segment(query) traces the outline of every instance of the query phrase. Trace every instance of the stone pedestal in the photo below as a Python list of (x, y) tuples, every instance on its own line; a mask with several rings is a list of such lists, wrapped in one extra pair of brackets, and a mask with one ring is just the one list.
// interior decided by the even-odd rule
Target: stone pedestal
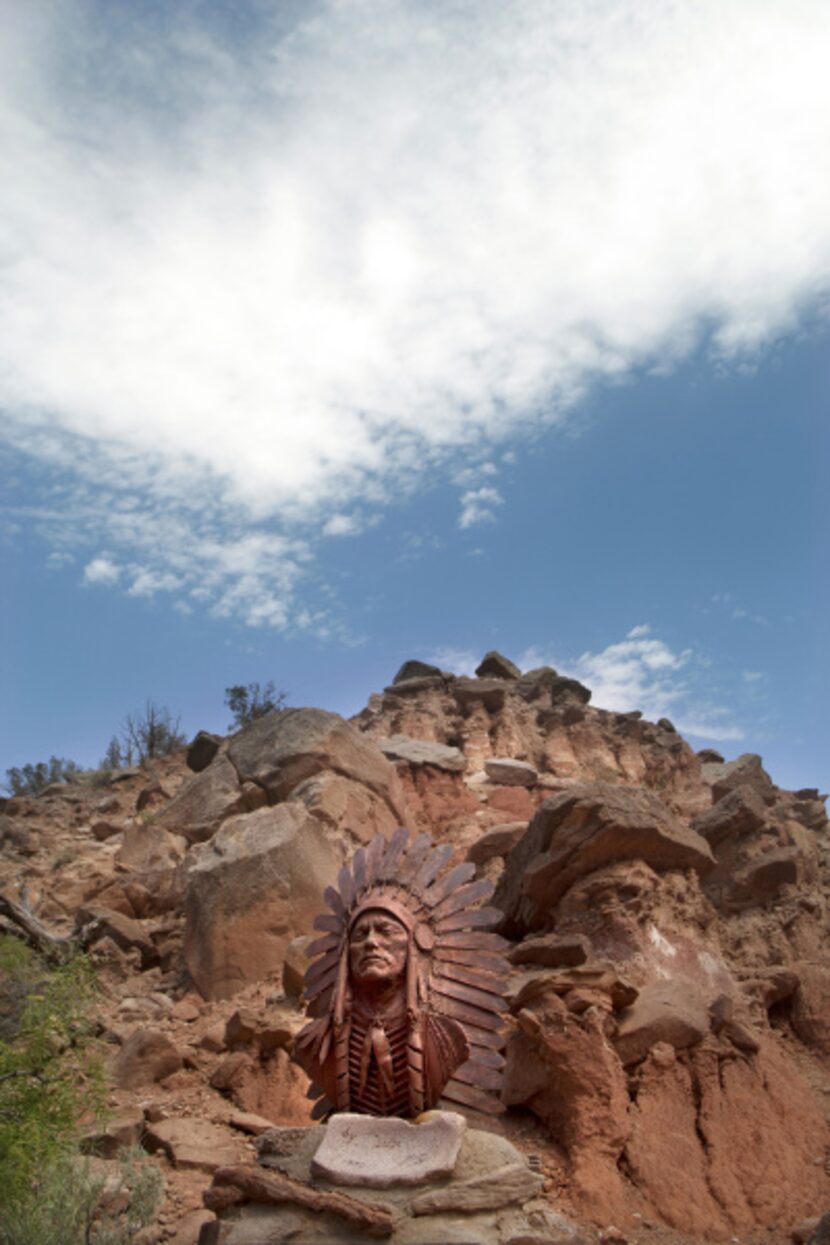
[[(203, 1228), (198, 1245), (363, 1245), (368, 1234), (396, 1245), (563, 1245), (577, 1245), (580, 1238), (576, 1226), (553, 1210), (540, 1196), (543, 1178), (530, 1169), (523, 1155), (504, 1137), (466, 1127), (462, 1118), (453, 1113), (428, 1112), (419, 1123), (344, 1114), (333, 1118), (329, 1124), (298, 1128), (274, 1128), (258, 1139), (259, 1163), (263, 1172), (281, 1173), (318, 1194), (336, 1194), (320, 1209), (312, 1209), (287, 1195), (279, 1205), (250, 1202), (224, 1210), (220, 1220)], [(358, 1228), (337, 1211), (338, 1198), (348, 1198), (381, 1211), (376, 1229)]]

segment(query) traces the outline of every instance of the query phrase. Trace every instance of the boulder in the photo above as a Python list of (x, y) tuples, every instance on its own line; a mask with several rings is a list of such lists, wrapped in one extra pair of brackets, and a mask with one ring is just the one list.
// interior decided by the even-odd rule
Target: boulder
[(123, 827), (111, 821), (102, 819), (92, 822), (90, 829), (93, 837), (98, 841), (102, 842), (120, 833)]
[[(341, 861), (339, 850), (330, 842), (321, 823), (303, 807), (294, 803), (270, 807), (230, 819), (211, 842), (198, 849), (197, 859), (188, 874), (185, 908), (185, 960), (194, 982), (205, 999), (227, 998), (247, 984), (281, 972), (286, 946), (299, 934), (311, 932), (314, 917), (320, 910), (320, 896), (327, 885), (334, 884)], [(269, 722), (276, 714), (260, 721)]]
[(735, 874), (729, 896), (730, 902), (741, 906), (751, 906), (764, 903), (777, 897), (780, 886), (796, 884), (799, 880), (803, 856), (796, 847), (785, 847), (766, 852), (754, 858)]
[(633, 1004), (620, 1017), (614, 1044), (622, 1063), (628, 1065), (639, 1062), (645, 1058), (651, 1048), (658, 1042), (668, 1043), (676, 1049), (682, 1049), (701, 1041), (709, 1029), (709, 1017), (705, 1003), (690, 991), (688, 982), (682, 979), (652, 982), (641, 991)]
[(411, 659), (403, 663), (397, 672), (392, 682), (392, 686), (412, 679), (423, 678), (440, 677), (442, 673), (439, 667), (419, 660)]
[(479, 678), (493, 678), (509, 680), (518, 680), (521, 676), (521, 670), (512, 661), (496, 651), (491, 649), (484, 657), (474, 673)]
[(210, 765), (218, 754), (222, 741), (220, 736), (202, 730), (198, 732), (190, 744), (186, 754), (186, 764), (194, 773), (200, 773)]
[(272, 801), (285, 800), (301, 782), (325, 771), (330, 771), (362, 784), (388, 803), (393, 812), (404, 818), (397, 792), (397, 778), (394, 768), (371, 739), (336, 714), (317, 709), (298, 708), (278, 711), (261, 718), (242, 731), (229, 745), (228, 755), (241, 780), (254, 782), (266, 789)]
[(210, 1172), (223, 1165), (236, 1163), (240, 1157), (240, 1146), (223, 1128), (204, 1120), (179, 1117), (148, 1123), (144, 1144), (152, 1153), (161, 1149), (176, 1168), (193, 1169)]
[(741, 784), (727, 792), (716, 804), (692, 821), (691, 828), (713, 846), (728, 838), (737, 838), (760, 831), (766, 823), (767, 807), (762, 797), (753, 785)]
[(85, 942), (91, 946), (101, 938), (108, 937), (124, 952), (134, 948), (140, 953), (142, 967), (148, 967), (158, 959), (155, 946), (149, 935), (137, 921), (122, 913), (97, 904), (87, 904), (78, 909), (75, 920), (77, 928), (87, 927), (85, 934)]
[(310, 813), (333, 831), (338, 839), (353, 840), (366, 846), (378, 832), (390, 837), (402, 820), (391, 809), (388, 802), (361, 783), (331, 772), (324, 772), (300, 784), (292, 793), (292, 800), (304, 804)]
[(713, 801), (716, 802), (736, 787), (747, 785), (753, 787), (762, 797), (767, 804), (775, 803), (776, 789), (763, 767), (760, 755), (747, 753), (728, 763), (704, 763), (702, 767), (702, 775), (705, 781), (712, 786)]
[(516, 690), (521, 697), (528, 701), (535, 700), (543, 694), (559, 676), (554, 668), (547, 666), (532, 669), (521, 676), (516, 683)]
[(485, 771), (489, 780), (494, 783), (509, 786), (531, 787), (535, 785), (538, 777), (536, 769), (527, 762), (510, 758), (498, 757), (485, 760)]
[(587, 937), (577, 934), (565, 935), (548, 934), (527, 938), (509, 951), (508, 958), (513, 965), (537, 965), (547, 967), (575, 966), (585, 964), (590, 956), (590, 943)]
[(607, 865), (624, 860), (642, 860), (658, 871), (694, 869), (704, 874), (714, 866), (714, 858), (707, 841), (676, 819), (653, 793), (640, 788), (624, 788), (602, 783), (577, 785), (542, 803), (521, 840), (509, 855), (493, 901), (506, 914), (505, 929), (513, 937), (548, 925), (552, 908), (576, 880)]
[(130, 1089), (160, 1081), (178, 1071), (182, 1065), (182, 1057), (180, 1051), (166, 1035), (158, 1031), (146, 1028), (138, 1028), (130, 1035), (112, 1061), (110, 1070), (113, 1081), (118, 1087)]
[(497, 857), (505, 857), (513, 848), (527, 829), (527, 821), (517, 821), (495, 826), (480, 836), (469, 848), (467, 854), (467, 859), (480, 866)]
[(187, 849), (187, 841), (183, 836), (172, 833), (156, 822), (148, 823), (137, 821), (128, 825), (124, 830), (122, 842), (115, 856), (116, 863), (123, 869), (136, 873), (144, 873), (175, 868), (183, 859)]
[[(153, 823), (185, 838), (191, 844), (205, 841), (215, 833), (226, 819), (242, 808), (240, 782), (235, 768), (225, 755), (220, 755), (213, 763), (183, 786), (169, 802), (153, 819)], [(260, 721), (270, 721), (270, 716)]]
[(403, 761), (415, 766), (427, 765), (450, 772), (463, 772), (466, 767), (466, 758), (460, 749), (433, 742), (414, 739), (404, 735), (397, 735), (387, 738), (377, 738), (376, 742), (383, 754), (392, 761)]
[(83, 1130), (81, 1140), (82, 1152), (96, 1155), (105, 1159), (115, 1158), (121, 1150), (136, 1146), (140, 1141), (144, 1132), (145, 1122), (143, 1112), (138, 1108), (126, 1108), (107, 1118), (103, 1124), (92, 1126)]
[(590, 689), (576, 680), (559, 675), (556, 679), (551, 680), (549, 684), (551, 704), (555, 706), (565, 706), (569, 704), (585, 705), (589, 703), (592, 694)]
[(137, 794), (135, 805), (136, 812), (141, 812), (162, 806), (168, 801), (169, 797), (168, 793), (158, 779), (153, 779)]

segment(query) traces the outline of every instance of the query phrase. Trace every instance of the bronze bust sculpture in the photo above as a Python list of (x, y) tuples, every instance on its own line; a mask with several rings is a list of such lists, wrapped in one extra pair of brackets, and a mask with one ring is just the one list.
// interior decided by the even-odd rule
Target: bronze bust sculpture
[(453, 851), (449, 845), (434, 846), (428, 834), (411, 837), (402, 827), (387, 841), (381, 834), (355, 853), (352, 869), (341, 868), (337, 888), (327, 887), (324, 897), (331, 911), (315, 919), (315, 927), (326, 932), (307, 952), (314, 958), (305, 976), (305, 998), (311, 1019), (295, 1040), (295, 1058), (311, 1077), (316, 1119), (334, 1109), (377, 1115), (413, 1116), (444, 1101), (493, 1113), (501, 1108), (493, 1092), (501, 1083), (503, 979), (508, 966), (498, 953), (506, 944), (499, 936), (484, 931), (502, 917), (497, 909), (476, 906), (493, 894), (492, 882), (472, 880), (476, 868), (468, 862), (443, 871)]

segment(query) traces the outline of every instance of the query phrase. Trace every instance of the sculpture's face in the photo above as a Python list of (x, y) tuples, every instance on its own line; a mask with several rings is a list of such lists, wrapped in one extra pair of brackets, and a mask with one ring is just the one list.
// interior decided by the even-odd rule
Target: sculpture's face
[(405, 926), (391, 914), (381, 909), (370, 909), (363, 913), (354, 924), (349, 939), (349, 966), (352, 979), (357, 985), (390, 982), (402, 977), (406, 967), (409, 937)]

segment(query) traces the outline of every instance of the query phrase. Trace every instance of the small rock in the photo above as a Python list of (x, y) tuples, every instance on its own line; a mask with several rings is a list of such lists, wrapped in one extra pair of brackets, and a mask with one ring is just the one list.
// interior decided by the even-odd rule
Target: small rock
[(180, 1020), (189, 1023), (196, 1021), (199, 1017), (201, 1013), (200, 1008), (191, 1000), (186, 997), (177, 1001), (172, 1007), (171, 1014), (174, 1019)]
[(178, 1049), (164, 1033), (141, 1027), (131, 1034), (113, 1060), (111, 1070), (113, 1081), (122, 1088), (131, 1088), (163, 1080), (182, 1067), (182, 1058)]
[(218, 1022), (204, 1031), (199, 1039), (198, 1044), (200, 1048), (213, 1053), (219, 1053), (225, 1050), (225, 1023)]
[(474, 673), (479, 678), (494, 678), (516, 680), (521, 677), (521, 671), (512, 661), (496, 651), (491, 649), (484, 657)]
[(195, 1169), (211, 1172), (222, 1165), (231, 1165), (238, 1161), (240, 1150), (224, 1129), (203, 1120), (188, 1118), (175, 1118), (148, 1124), (144, 1146), (152, 1152), (162, 1150), (176, 1168)]
[(228, 1121), (231, 1126), (247, 1134), (260, 1136), (274, 1128), (274, 1122), (254, 1113), (239, 1111), (232, 1113)]
[(103, 820), (99, 820), (91, 823), (91, 832), (94, 838), (100, 842), (104, 841), (120, 833), (122, 828), (111, 821)]
[(427, 678), (441, 675), (442, 673), (439, 667), (417, 660), (412, 659), (403, 663), (396, 674), (392, 682), (392, 686), (416, 678)]
[(138, 1108), (123, 1110), (107, 1120), (103, 1127), (89, 1129), (84, 1133), (81, 1143), (82, 1152), (94, 1154), (106, 1159), (114, 1158), (121, 1150), (138, 1144), (144, 1131), (145, 1122), (143, 1112)]
[(170, 798), (160, 782), (156, 781), (150, 783), (139, 792), (136, 800), (135, 809), (139, 812), (161, 806)]
[(197, 773), (201, 772), (208, 767), (217, 755), (222, 742), (221, 737), (206, 731), (199, 731), (190, 744), (186, 754), (186, 763), (189, 769)]
[(586, 936), (577, 934), (568, 935), (544, 934), (539, 936), (527, 938), (510, 950), (507, 957), (512, 964), (517, 965), (531, 964), (552, 967), (579, 965), (586, 963), (590, 954), (590, 943)]
[(668, 1042), (676, 1049), (682, 1049), (701, 1041), (709, 1029), (709, 1018), (704, 1006), (691, 995), (688, 982), (679, 979), (652, 982), (643, 989), (634, 1003), (620, 1017), (615, 1046), (622, 1063), (627, 1066), (644, 1058), (657, 1042)]
[(467, 853), (467, 859), (480, 866), (485, 864), (493, 858), (504, 857), (511, 851), (527, 829), (527, 821), (517, 821), (495, 826), (481, 835), (470, 847)]
[(535, 785), (538, 775), (535, 767), (526, 762), (509, 758), (490, 758), (485, 761), (485, 770), (488, 778), (492, 783), (509, 786), (531, 787)]

